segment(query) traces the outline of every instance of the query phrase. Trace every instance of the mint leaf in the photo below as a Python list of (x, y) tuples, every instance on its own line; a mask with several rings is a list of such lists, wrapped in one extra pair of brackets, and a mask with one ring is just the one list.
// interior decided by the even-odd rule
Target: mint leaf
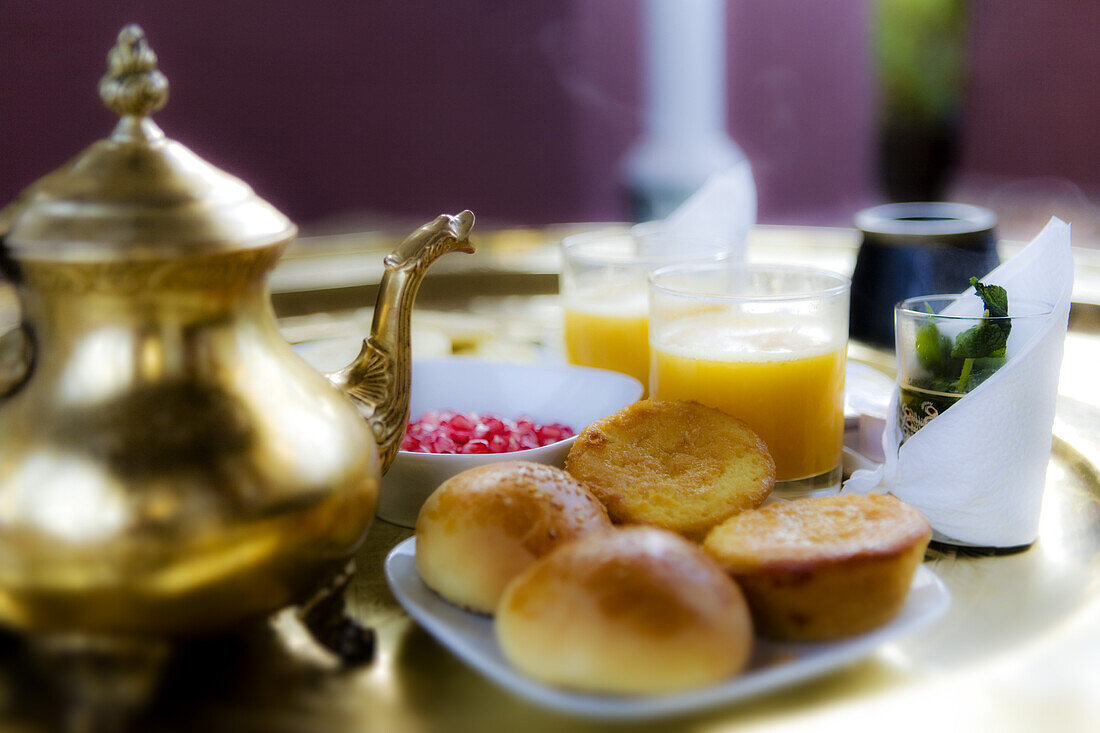
[(974, 277), (970, 277), (970, 283), (975, 289), (976, 293), (984, 302), (987, 315), (993, 317), (1008, 317), (1008, 300), (1006, 290), (1000, 286), (983, 284)]
[(942, 367), (946, 355), (950, 350), (950, 340), (943, 336), (933, 321), (928, 321), (918, 329), (915, 341), (915, 348), (918, 361), (923, 368), (933, 372), (938, 372)]
[(975, 359), (973, 362), (973, 367), (969, 376), (968, 388), (972, 390), (987, 379), (1001, 367), (1006, 363), (1007, 359), (1004, 356)]
[(951, 351), (951, 356), (957, 358), (984, 358), (1004, 355), (1007, 343), (1008, 329), (996, 323), (984, 322), (974, 326), (959, 334)]
[(985, 318), (1005, 319), (996, 321), (985, 320), (958, 335), (951, 353), (953, 357), (968, 359), (1005, 356), (1012, 321), (1008, 320), (1008, 302), (1007, 293), (1003, 287), (992, 285), (985, 285), (973, 277), (969, 280), (985, 306)]

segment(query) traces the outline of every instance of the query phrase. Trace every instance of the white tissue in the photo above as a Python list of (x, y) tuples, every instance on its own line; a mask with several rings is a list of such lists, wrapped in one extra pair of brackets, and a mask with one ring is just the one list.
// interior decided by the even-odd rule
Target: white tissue
[[(1037, 538), (1042, 493), (1051, 446), (1054, 412), (1073, 281), (1073, 267), (1069, 225), (1053, 217), (1039, 235), (1017, 255), (979, 280), (1006, 288), (1011, 308), (1013, 299), (1028, 299), (1054, 303), (1053, 315), (1030, 329), (1013, 326), (1008, 345), (1008, 362), (988, 379), (901, 444), (896, 415), (899, 393), (895, 386), (883, 437), (884, 464), (875, 470), (856, 471), (845, 484), (841, 493), (890, 493), (920, 509), (937, 532), (948, 538), (979, 546), (1008, 547), (1030, 544)], [(969, 288), (948, 308), (957, 315), (981, 314), (981, 302)]]
[(731, 261), (743, 261), (746, 248), (748, 232), (755, 223), (757, 202), (755, 186), (750, 165), (746, 159), (724, 171), (711, 175), (704, 184), (664, 220), (664, 229), (679, 236), (722, 240), (728, 245)]

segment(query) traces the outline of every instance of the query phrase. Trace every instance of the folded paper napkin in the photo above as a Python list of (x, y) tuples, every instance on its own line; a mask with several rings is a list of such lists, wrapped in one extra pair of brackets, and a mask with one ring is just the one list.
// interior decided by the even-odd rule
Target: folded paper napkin
[[(1073, 271), (1069, 225), (1055, 218), (1020, 253), (980, 279), (983, 283), (1001, 285), (1008, 293), (1011, 317), (1013, 298), (1053, 303), (1053, 315), (1027, 323), (1014, 321), (1007, 347), (1008, 361), (997, 372), (901, 444), (896, 415), (899, 393), (895, 386), (883, 437), (884, 464), (876, 469), (856, 471), (844, 485), (842, 493), (888, 492), (920, 509), (941, 536), (972, 545), (1006, 547), (1030, 544), (1037, 538), (1041, 499), (1050, 452), (1057, 387), (1072, 291)], [(970, 288), (944, 311), (955, 315), (980, 316), (984, 306)]]
[(727, 243), (731, 261), (739, 262), (744, 259), (748, 233), (755, 223), (757, 199), (751, 169), (746, 161), (732, 168), (713, 174), (704, 184), (664, 220), (664, 230), (688, 238), (715, 239)]

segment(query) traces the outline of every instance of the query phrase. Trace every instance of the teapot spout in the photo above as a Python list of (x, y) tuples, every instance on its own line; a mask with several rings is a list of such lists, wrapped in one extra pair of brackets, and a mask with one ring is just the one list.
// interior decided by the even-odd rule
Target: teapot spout
[(383, 472), (387, 469), (396, 455), (408, 420), (411, 363), (410, 334), (411, 311), (416, 294), (428, 267), (439, 257), (449, 252), (474, 253), (468, 235), (474, 223), (474, 215), (467, 210), (453, 216), (443, 214), (416, 230), (384, 259), (385, 268), (376, 302), (370, 336), (364, 341), (360, 353), (352, 363), (340, 371), (327, 375), (330, 381), (352, 399), (371, 428), (378, 447)]

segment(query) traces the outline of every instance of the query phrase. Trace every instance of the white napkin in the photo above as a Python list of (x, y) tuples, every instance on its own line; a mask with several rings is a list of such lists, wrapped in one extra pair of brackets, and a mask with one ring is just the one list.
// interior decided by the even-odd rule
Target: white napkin
[[(1007, 348), (1008, 362), (980, 385), (911, 436), (900, 448), (900, 432), (896, 420), (899, 392), (895, 386), (883, 437), (885, 464), (874, 470), (859, 470), (845, 483), (841, 493), (890, 493), (920, 509), (936, 531), (945, 537), (979, 546), (1007, 547), (1030, 544), (1036, 539), (1046, 468), (1049, 460), (1058, 380), (1072, 292), (1073, 270), (1069, 225), (1053, 217), (1039, 235), (1014, 257), (980, 279), (983, 283), (1000, 285), (1007, 290), (1011, 312), (1013, 299), (1037, 300), (1055, 304), (1053, 314), (1030, 328), (1021, 321), (1014, 321)], [(957, 315), (981, 315), (982, 303), (969, 288), (948, 308)]]
[(748, 233), (755, 223), (757, 202), (755, 186), (750, 166), (747, 160), (742, 160), (739, 164), (710, 176), (704, 184), (664, 220), (663, 229), (668, 232), (680, 236), (720, 240), (728, 245), (731, 260), (737, 262), (744, 260)]

